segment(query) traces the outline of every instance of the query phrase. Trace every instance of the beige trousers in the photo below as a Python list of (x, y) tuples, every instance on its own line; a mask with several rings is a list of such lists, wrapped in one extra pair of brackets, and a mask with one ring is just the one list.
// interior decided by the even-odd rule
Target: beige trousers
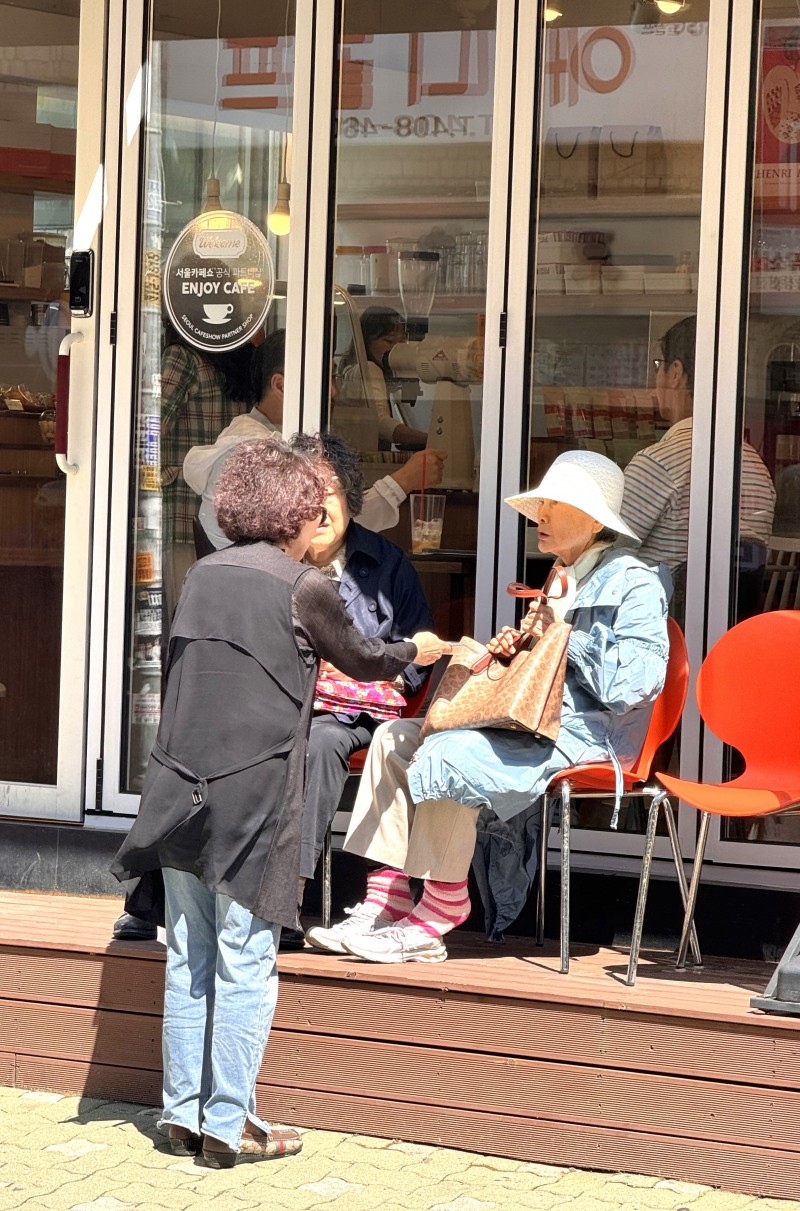
[(381, 725), (375, 732), (368, 752), (344, 846), (345, 850), (405, 872), (412, 877), (455, 883), (467, 878), (476, 842), (477, 811), (449, 799), (414, 804), (409, 795), (406, 773), (411, 760), (418, 747), (422, 719), (399, 719)]

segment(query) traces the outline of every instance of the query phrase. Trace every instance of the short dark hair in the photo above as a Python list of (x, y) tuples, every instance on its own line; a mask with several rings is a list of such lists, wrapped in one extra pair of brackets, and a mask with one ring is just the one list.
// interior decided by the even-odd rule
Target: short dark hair
[(344, 491), (351, 517), (357, 517), (363, 508), (364, 488), (363, 474), (359, 465), (359, 457), (356, 451), (338, 435), (329, 432), (310, 435), (298, 432), (290, 440), (290, 444), (293, 449), (311, 458), (322, 460), (330, 466)]
[(696, 339), (696, 316), (692, 315), (676, 323), (666, 332), (661, 341), (665, 361), (668, 367), (675, 361), (681, 361), (687, 376), (689, 390), (693, 392), (694, 382)]
[(280, 328), (274, 331), (254, 350), (251, 363), (251, 379), (257, 402), (261, 400), (275, 374), (284, 372), (285, 356), (285, 329)]
[(325, 481), (318, 464), (293, 449), (281, 439), (276, 436), (239, 444), (228, 455), (214, 495), (214, 505), (220, 529), (232, 543), (250, 541), (289, 542), (298, 536), (304, 523), (320, 514), (325, 490)]
[(389, 307), (379, 306), (370, 306), (360, 315), (360, 323), (365, 347), (375, 340), (390, 335), (399, 329), (405, 329), (405, 322), (401, 314)]

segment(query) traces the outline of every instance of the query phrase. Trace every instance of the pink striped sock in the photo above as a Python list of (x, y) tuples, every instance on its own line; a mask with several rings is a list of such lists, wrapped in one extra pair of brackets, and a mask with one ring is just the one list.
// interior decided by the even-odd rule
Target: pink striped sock
[(393, 921), (398, 921), (414, 909), (414, 904), (409, 885), (408, 875), (387, 867), (369, 872), (367, 880), (367, 890), (364, 903), (375, 907), (383, 916), (387, 916)]
[(449, 883), (425, 879), (422, 898), (414, 909), (400, 924), (419, 927), (429, 934), (435, 936), (440, 936), (462, 924), (469, 917), (470, 905), (466, 879), (456, 883)]

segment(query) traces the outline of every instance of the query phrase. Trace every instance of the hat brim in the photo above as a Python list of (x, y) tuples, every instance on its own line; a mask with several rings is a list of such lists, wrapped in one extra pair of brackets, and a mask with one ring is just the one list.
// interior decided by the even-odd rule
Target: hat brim
[[(628, 538), (637, 545), (642, 541), (626, 524), (618, 514), (605, 504), (598, 504), (596, 508), (586, 509), (574, 501), (555, 495), (548, 495), (547, 499), (554, 499), (578, 508), (606, 528), (612, 529), (617, 533)], [(539, 510), (543, 497), (539, 495), (540, 486), (525, 493), (505, 498), (505, 503), (512, 507), (537, 525)]]

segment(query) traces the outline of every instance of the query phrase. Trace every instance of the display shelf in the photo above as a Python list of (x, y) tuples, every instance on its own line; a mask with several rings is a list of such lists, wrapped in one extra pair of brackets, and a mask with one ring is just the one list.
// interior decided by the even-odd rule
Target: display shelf
[[(453, 295), (436, 293), (431, 311), (431, 317), (444, 313), (453, 314), (476, 314), (486, 312), (486, 294), (475, 294)], [(375, 293), (360, 295), (350, 295), (351, 300), (356, 308), (360, 311), (373, 306), (392, 308), (402, 313), (403, 305), (400, 295), (393, 293)]]
[(52, 193), (64, 195), (72, 195), (75, 189), (74, 179), (65, 179), (59, 176), (23, 176), (0, 170), (0, 193), (27, 194), (40, 193)]
[(751, 312), (769, 315), (800, 315), (800, 291), (766, 292), (752, 291), (751, 296)]
[(540, 218), (545, 219), (576, 219), (629, 217), (642, 219), (668, 217), (700, 218), (701, 198), (700, 194), (684, 195), (644, 195), (576, 198), (571, 196), (543, 198), (540, 203)]
[(547, 316), (594, 315), (644, 315), (654, 312), (671, 311), (687, 313), (694, 311), (697, 305), (697, 294), (688, 291), (680, 293), (639, 293), (628, 295), (621, 294), (605, 295), (600, 293), (586, 294), (538, 294), (536, 301), (536, 310), (539, 315)]
[(5, 302), (13, 301), (22, 302), (57, 302), (62, 296), (62, 291), (57, 292), (54, 296), (53, 291), (46, 291), (40, 288), (36, 289), (24, 286), (19, 286), (9, 282), (0, 282), (0, 301)]
[(480, 219), (488, 221), (489, 213), (489, 199), (459, 198), (404, 200), (382, 200), (339, 203), (336, 210), (337, 221), (360, 220), (378, 220), (391, 222), (420, 219)]

